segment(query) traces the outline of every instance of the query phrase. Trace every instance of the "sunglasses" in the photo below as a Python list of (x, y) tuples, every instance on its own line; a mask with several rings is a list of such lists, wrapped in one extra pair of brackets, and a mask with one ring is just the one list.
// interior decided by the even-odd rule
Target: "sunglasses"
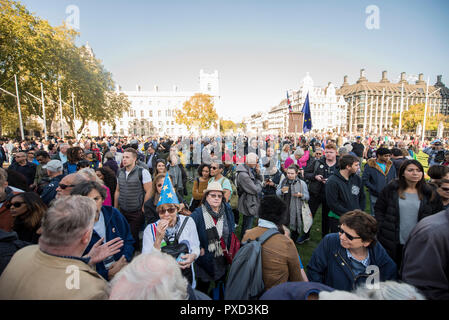
[(163, 186), (163, 184), (157, 184), (157, 186), (158, 188)]
[(449, 192), (449, 188), (440, 187), (443, 191), (448, 192)]
[(355, 237), (349, 234), (343, 230), (342, 230), (340, 226), (338, 227), (338, 231), (341, 235), (342, 234), (344, 233), (347, 238), (351, 241), (355, 239), (361, 239), (361, 237)]
[(157, 211), (159, 215), (162, 215), (166, 213), (167, 212), (171, 214), (175, 213), (177, 210), (177, 208), (173, 207), (169, 207), (171, 208), (163, 209)]
[(315, 155), (322, 155), (322, 153), (315, 153)]
[(223, 195), (219, 194), (209, 194), (210, 197), (214, 199), (216, 198), (220, 199), (223, 198)]
[(62, 190), (66, 190), (65, 189), (70, 187), (74, 187), (76, 185), (71, 185), (59, 184), (59, 186)]
[(16, 203), (11, 203), (6, 206), (8, 209), (12, 207), (12, 206), (16, 208), (18, 208), (24, 204), (24, 202), (14, 202)]
[(219, 169), (219, 167), (215, 167), (211, 166), (211, 168), (210, 166), (211, 170), (215, 170)]

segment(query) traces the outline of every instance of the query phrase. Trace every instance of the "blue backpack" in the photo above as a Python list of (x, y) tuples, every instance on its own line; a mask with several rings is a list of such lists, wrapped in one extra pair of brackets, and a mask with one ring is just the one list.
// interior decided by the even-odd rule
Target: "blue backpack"
[(263, 293), (265, 288), (262, 276), (262, 260), (261, 256), (262, 248), (262, 244), (274, 235), (280, 232), (276, 229), (269, 229), (258, 238), (244, 242), (234, 258), (232, 263), (226, 283), (225, 294), (225, 300), (257, 300)]

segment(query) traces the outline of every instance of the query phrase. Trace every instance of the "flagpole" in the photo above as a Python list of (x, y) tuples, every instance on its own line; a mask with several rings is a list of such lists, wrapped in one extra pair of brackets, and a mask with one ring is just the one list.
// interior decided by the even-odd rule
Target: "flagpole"
[(62, 106), (61, 93), (61, 89), (59, 88), (58, 87), (59, 91), (59, 97), (60, 113), (60, 118), (61, 134), (61, 138), (64, 139), (63, 123), (62, 114)]
[(24, 131), (22, 119), (21, 109), (19, 96), (18, 85), (17, 78), (16, 74), (14, 75), (15, 79), (15, 83), (16, 91), (17, 103), (19, 116), (19, 120), (21, 135), (22, 140), (24, 140)]
[(403, 95), (404, 87), (404, 83), (402, 83), (401, 88), (401, 99), (400, 110), (399, 121), (399, 125), (398, 136), (400, 136), (401, 135), (402, 121), (403, 103)]
[(428, 88), (430, 80), (430, 78), (428, 77), (426, 85), (426, 90), (425, 103), (425, 107), (424, 116), (423, 125), (421, 141), (421, 145), (423, 145), (424, 141), (425, 132), (426, 124), (426, 119), (428, 104)]
[(47, 139), (47, 134), (46, 119), (45, 106), (44, 97), (43, 84), (41, 81), (41, 95), (42, 105), (43, 113), (44, 131), (44, 135), (46, 141)]

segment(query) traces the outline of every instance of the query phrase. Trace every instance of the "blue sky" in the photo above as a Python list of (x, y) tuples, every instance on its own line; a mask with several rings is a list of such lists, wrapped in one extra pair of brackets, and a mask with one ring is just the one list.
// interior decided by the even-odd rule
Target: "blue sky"
[[(128, 0), (27, 0), (22, 2), (30, 11), (58, 26), (67, 18), (66, 9), (70, 4), (79, 7), (80, 19), (78, 44), (85, 44), (87, 40), (98, 57), (124, 90), (135, 90), (136, 84), (140, 84), (144, 90), (152, 90), (155, 84), (162, 90), (172, 90), (174, 84), (182, 90), (193, 91), (197, 89), (199, 70), (203, 69), (207, 72), (219, 71), (222, 103), (218, 111), (221, 116), (238, 120), (242, 117), (261, 110), (267, 110), (284, 98), (287, 89), (297, 89), (302, 78), (309, 72), (317, 86), (325, 86), (330, 81), (339, 87), (343, 81), (343, 76), (348, 74), (350, 84), (358, 80), (360, 68), (365, 68), (369, 81), (380, 81), (382, 70), (387, 70), (390, 81), (398, 78), (401, 71), (411, 75), (422, 73), (434, 83), (437, 75), (442, 74), (444, 83), (449, 84), (449, 44), (448, 40), (449, 20), (449, 1), (393, 0), (315, 0), (216, 0)], [(379, 7), (380, 29), (369, 30), (364, 24), (369, 16), (364, 10), (371, 5)]]

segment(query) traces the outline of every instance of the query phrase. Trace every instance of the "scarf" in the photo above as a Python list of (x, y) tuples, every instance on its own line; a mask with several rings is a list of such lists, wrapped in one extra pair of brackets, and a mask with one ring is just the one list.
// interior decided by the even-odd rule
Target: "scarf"
[[(224, 227), (225, 209), (224, 205), (221, 205), (218, 213), (215, 213), (206, 201), (202, 206), (202, 211), (206, 229), (206, 233), (208, 241), (208, 251), (214, 254), (214, 257), (218, 257), (224, 255), (221, 247), (220, 240), (223, 235)], [(217, 219), (217, 224), (215, 225), (213, 218)]]

